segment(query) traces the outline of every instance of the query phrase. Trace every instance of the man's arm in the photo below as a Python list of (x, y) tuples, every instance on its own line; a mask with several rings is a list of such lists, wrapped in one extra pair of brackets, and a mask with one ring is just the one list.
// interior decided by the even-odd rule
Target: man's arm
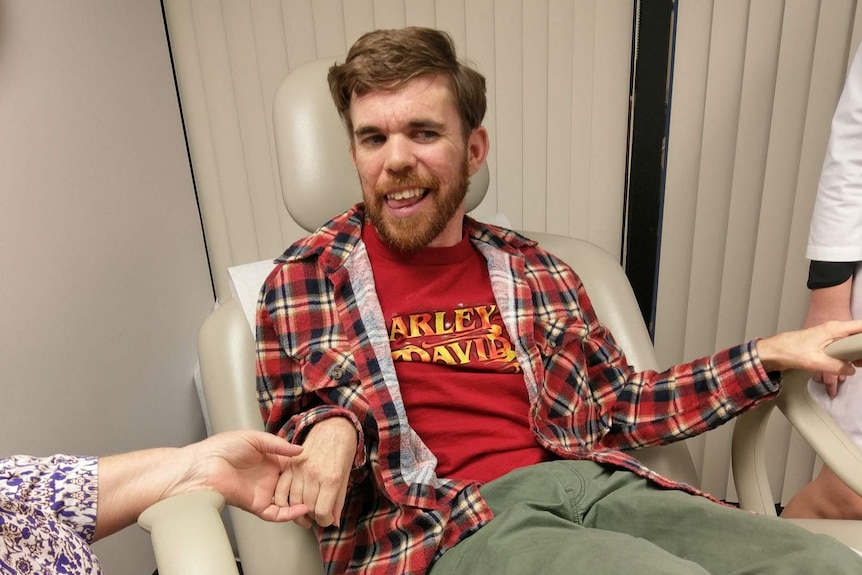
[[(323, 527), (339, 523), (352, 472), (365, 464), (364, 436), (357, 417), (346, 409), (323, 399), (327, 391), (345, 384), (339, 379), (346, 376), (346, 372), (327, 363), (327, 350), (335, 345), (326, 337), (327, 329), (314, 330), (319, 340), (310, 341), (313, 337), (308, 330), (308, 317), (295, 311), (304, 307), (303, 298), (294, 288), (290, 302), (283, 294), (288, 291), (280, 286), (292, 284), (287, 278), (287, 270), (279, 268), (265, 281), (256, 316), (257, 385), (262, 415), (268, 431), (287, 437), (290, 441), (303, 446), (303, 454), (286, 468), (276, 490), (275, 501), (280, 504), (307, 505), (309, 514), (296, 520), (298, 524), (309, 527), (312, 521)], [(324, 312), (316, 320), (327, 323)], [(295, 321), (303, 327), (291, 324)]]
[[(581, 435), (579, 442), (621, 449), (629, 449), (677, 441), (717, 427), (779, 391), (780, 382), (767, 372), (794, 367), (847, 374), (854, 369), (852, 365), (830, 357), (823, 350), (836, 339), (862, 331), (862, 322), (835, 323), (799, 332), (789, 332), (761, 340), (755, 340), (661, 371), (637, 371), (631, 366), (607, 329), (598, 319), (583, 285), (574, 273), (563, 274), (564, 265), (559, 262), (546, 280), (537, 272), (540, 279), (534, 289), (543, 291), (542, 305), (536, 307), (537, 317), (551, 336), (550, 354), (545, 357), (545, 378), (543, 392), (557, 405), (571, 405), (570, 412), (591, 424), (582, 426), (577, 419), (574, 427)], [(549, 256), (544, 256), (535, 265), (539, 271)], [(526, 251), (528, 261), (535, 259)]]

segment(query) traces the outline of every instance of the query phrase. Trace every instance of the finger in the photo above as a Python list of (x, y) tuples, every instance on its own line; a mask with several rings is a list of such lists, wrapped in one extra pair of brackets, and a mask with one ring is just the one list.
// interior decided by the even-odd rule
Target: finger
[(343, 512), (343, 508), (345, 503), (348, 484), (346, 481), (343, 484), (338, 497), (334, 511), (334, 522), (337, 527), (340, 527), (340, 520)]
[(840, 376), (830, 373), (820, 373), (820, 382), (827, 386), (836, 384), (838, 379)]
[(258, 443), (260, 451), (273, 454), (287, 456), (294, 456), (302, 453), (302, 447), (291, 443), (285, 439), (270, 433), (254, 430), (249, 430), (254, 434), (253, 436)]
[(282, 507), (272, 504), (258, 514), (264, 520), (272, 522), (284, 522), (293, 521), (304, 516), (308, 512), (308, 508), (304, 505), (286, 507)]
[(335, 517), (334, 509), (339, 486), (335, 485), (322, 485), (315, 494), (316, 501), (313, 515), (316, 523), (321, 527), (325, 527), (331, 525), (335, 522)]
[(273, 505), (281, 509), (297, 509), (295, 513), (291, 512), (287, 512), (291, 519), (302, 527), (311, 528), (311, 522), (307, 514), (311, 511), (308, 505), (301, 501), (301, 479), (299, 474), (294, 474), (291, 468), (287, 467), (282, 473), (278, 480), (273, 498)]
[[(301, 505), (299, 506), (284, 508), (280, 508), (275, 520), (280, 522), (300, 520), (307, 515), (308, 511), (307, 506)], [(310, 527), (310, 521), (309, 524), (305, 527)]]
[(823, 373), (823, 380), (825, 383), (829, 383), (829, 378), (836, 378), (839, 376), (847, 376), (855, 374), (855, 366), (850, 362), (840, 360), (824, 354), (823, 360), (821, 365)]
[(843, 384), (845, 380), (845, 376), (839, 376), (833, 376), (826, 380), (825, 381), (825, 389), (828, 396), (833, 399), (838, 395), (839, 388), (841, 384)]
[(287, 505), (292, 506), (306, 504), (313, 513), (314, 507), (313, 502), (306, 501), (303, 494), (304, 484), (304, 480), (301, 473), (292, 474), (289, 492), (287, 494)]
[[(341, 514), (342, 514), (348, 483), (346, 476), (336, 483), (332, 483), (321, 489), (317, 499), (318, 503), (318, 525), (325, 526), (333, 524), (339, 526)], [(321, 521), (326, 521), (326, 523), (321, 523)]]
[(850, 320), (848, 321), (830, 321), (823, 324), (831, 335), (836, 338), (846, 337), (847, 336), (862, 332), (862, 320)]
[(303, 487), (303, 501), (309, 506), (310, 512), (310, 516), (320, 527), (325, 527), (331, 525), (331, 509), (327, 506), (326, 499), (321, 497), (327, 490), (317, 481), (306, 481)]
[[(293, 479), (292, 471), (289, 467), (283, 470), (277, 482), (273, 496), (273, 503), (280, 507), (289, 507), (289, 496)], [(302, 503), (301, 501), (296, 503), (297, 505)]]

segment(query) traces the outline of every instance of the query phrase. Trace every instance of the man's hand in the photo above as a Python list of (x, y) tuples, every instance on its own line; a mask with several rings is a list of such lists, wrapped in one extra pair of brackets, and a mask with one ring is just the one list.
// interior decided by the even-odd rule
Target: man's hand
[(768, 371), (794, 368), (814, 372), (820, 372), (842, 376), (852, 375), (856, 371), (854, 366), (862, 365), (862, 358), (851, 362), (831, 357), (824, 350), (828, 345), (839, 339), (862, 332), (862, 320), (851, 321), (831, 321), (806, 329), (780, 333), (774, 336), (757, 341), (757, 350), (764, 368)]
[(199, 482), (202, 488), (217, 491), (223, 495), (227, 503), (243, 509), (269, 521), (290, 521), (304, 516), (309, 510), (303, 505), (290, 506), (274, 504), (274, 494), (280, 475), (292, 459), (302, 453), (302, 448), (272, 434), (254, 430), (243, 430), (220, 433), (183, 449), (189, 450), (193, 462), (191, 476), (192, 482)]
[(344, 417), (331, 417), (315, 424), (308, 433), (302, 446), (304, 453), (289, 460), (278, 482), (273, 501), (277, 506), (308, 506), (308, 515), (296, 519), (296, 523), (310, 528), (312, 520), (320, 526), (339, 525), (345, 499), (350, 474), (357, 446), (357, 433), (352, 423)]
[[(841, 284), (825, 288), (812, 289), (807, 315), (803, 324), (803, 328), (813, 327), (831, 320), (846, 321), (852, 319), (850, 305), (852, 289), (852, 277)], [(845, 376), (818, 371), (814, 373), (813, 378), (816, 382), (821, 383), (825, 386), (825, 391), (830, 398), (836, 397), (840, 384), (844, 382)]]

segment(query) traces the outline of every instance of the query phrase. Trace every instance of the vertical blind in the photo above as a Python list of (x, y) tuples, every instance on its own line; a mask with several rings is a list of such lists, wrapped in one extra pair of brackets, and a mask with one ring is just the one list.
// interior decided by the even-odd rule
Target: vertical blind
[[(862, 35), (862, 10), (855, 0), (679, 0), (677, 15), (655, 331), (656, 349), (661, 362), (667, 365), (704, 356), (744, 340), (800, 327), (808, 306), (806, 246), (810, 218), (831, 121), (851, 57)], [(811, 479), (818, 463), (814, 454), (779, 413), (771, 420), (770, 481), (784, 503)], [(689, 441), (705, 489), (720, 497), (735, 498), (729, 474), (730, 425)]]
[(279, 83), (290, 70), (314, 58), (342, 58), (353, 41), (368, 30), (416, 25), (436, 27), (450, 32), (462, 57), (472, 61), (488, 80), (489, 104), (485, 124), (491, 134), (490, 189), (475, 215), (505, 214), (514, 228), (557, 233), (591, 240), (614, 254), (619, 254), (624, 191), (633, 12), (632, 0), (163, 0), (210, 261), (218, 298), (230, 298), (227, 267), (274, 257), (304, 232), (291, 220), (282, 203), (271, 125), (272, 100)]

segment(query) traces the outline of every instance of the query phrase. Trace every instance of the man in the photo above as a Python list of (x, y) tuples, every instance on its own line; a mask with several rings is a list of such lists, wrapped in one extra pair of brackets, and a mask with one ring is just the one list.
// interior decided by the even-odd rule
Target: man
[(607, 330), (598, 322), (578, 277), (564, 264), (519, 234), (477, 223), (463, 214), (467, 182), (486, 158), (490, 139), (481, 124), (485, 111), (484, 78), (457, 61), (450, 38), (432, 29), (409, 28), (368, 33), (353, 45), (344, 64), (330, 68), (329, 87), (350, 136), (350, 151), (363, 189), (363, 202), (288, 249), (264, 285), (257, 314), (258, 390), (267, 429), (303, 446), (303, 453), (290, 461), (276, 486), (275, 504), (306, 505), (311, 511), (300, 523), (315, 523), (328, 573), (571, 573), (574, 565), (584, 572), (727, 573), (761, 569), (759, 573), (862, 573), (862, 559), (832, 539), (813, 536), (791, 525), (722, 506), (692, 488), (659, 476), (619, 449), (667, 443), (716, 427), (778, 391), (779, 383), (766, 373), (793, 366), (849, 374), (855, 368), (822, 352), (835, 339), (862, 330), (862, 322), (836, 323), (750, 342), (660, 374), (633, 372)]

